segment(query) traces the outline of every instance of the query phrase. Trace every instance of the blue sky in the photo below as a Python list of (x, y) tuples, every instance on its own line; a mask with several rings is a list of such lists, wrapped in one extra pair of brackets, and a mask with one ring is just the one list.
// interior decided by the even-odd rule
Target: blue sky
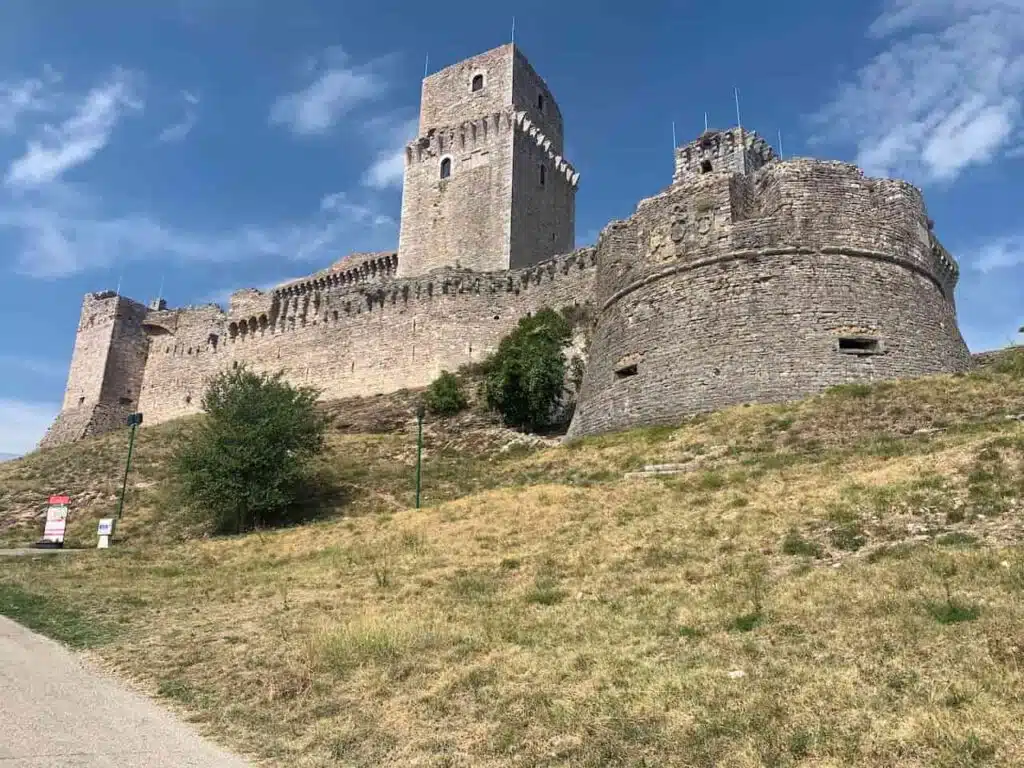
[(433, 6), (390, 0), (354, 4), (332, 0), (167, 0), (157, 4), (118, 0), (5, 0), (0, 7), (0, 266), (4, 288), (0, 311), (0, 454), (30, 450), (59, 407), (83, 293), (113, 288), (144, 302), (162, 292), (173, 306), (223, 299), (236, 287), (266, 286), (319, 269), (350, 251), (396, 248), (402, 166), (399, 150), (413, 136), (425, 56), (432, 71), (507, 41), (514, 13), (517, 42), (551, 87), (566, 119), (566, 156), (582, 174), (577, 200), (577, 243), (587, 245), (610, 219), (628, 217), (638, 200), (664, 189), (671, 179), (671, 122), (682, 144), (702, 131), (705, 110), (713, 127), (734, 124), (733, 86), (740, 89), (743, 122), (775, 144), (781, 130), (784, 153), (855, 161), (871, 173), (905, 177), (923, 187), (937, 233), (961, 262), (958, 312), (967, 343), (976, 351), (1008, 344), (1024, 319), (1024, 0), (863, 0), (702, 3), (661, 0), (480, 3), (454, 0)]

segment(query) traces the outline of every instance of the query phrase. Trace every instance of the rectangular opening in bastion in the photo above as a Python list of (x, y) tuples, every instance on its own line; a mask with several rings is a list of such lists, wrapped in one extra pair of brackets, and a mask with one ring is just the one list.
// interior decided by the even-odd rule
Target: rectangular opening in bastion
[(872, 337), (861, 337), (840, 337), (838, 341), (838, 348), (841, 353), (860, 355), (880, 354), (883, 350), (879, 339)]
[(616, 377), (620, 379), (637, 375), (638, 371), (638, 365), (634, 363), (634, 364), (627, 365), (617, 369), (615, 372)]

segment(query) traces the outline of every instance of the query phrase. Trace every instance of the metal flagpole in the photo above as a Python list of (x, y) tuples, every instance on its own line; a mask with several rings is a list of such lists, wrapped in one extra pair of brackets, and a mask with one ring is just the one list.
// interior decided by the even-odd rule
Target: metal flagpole
[(734, 91), (736, 107), (737, 121), (738, 128), (742, 128), (742, 124), (741, 122), (740, 115), (739, 94), (738, 87), (734, 87)]
[(424, 77), (425, 79), (428, 75), (429, 57), (429, 53), (427, 53), (425, 57), (424, 73)]
[(417, 457), (415, 481), (415, 508), (420, 509), (421, 487), (421, 468), (422, 446), (422, 429), (425, 412), (425, 407), (421, 404), (417, 410), (417, 423), (418, 427), (417, 446)]
[(779, 130), (778, 133), (779, 152), (779, 156), (780, 160), (783, 159), (783, 143), (781, 130)]
[(705, 110), (704, 117), (704, 121), (705, 131), (706, 133), (709, 129), (708, 114)]
[(515, 16), (512, 17), (512, 21), (511, 42), (514, 43), (515, 41)]
[(677, 148), (676, 134), (676, 130), (675, 123), (676, 122), (672, 121), (672, 141), (673, 151)]

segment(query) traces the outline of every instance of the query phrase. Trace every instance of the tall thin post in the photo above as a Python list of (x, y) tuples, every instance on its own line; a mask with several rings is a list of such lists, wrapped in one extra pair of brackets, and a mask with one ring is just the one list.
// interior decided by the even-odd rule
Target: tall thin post
[(512, 17), (511, 41), (514, 45), (515, 39), (515, 16)]
[(427, 53), (425, 57), (424, 74), (424, 79), (428, 76), (429, 58), (429, 53)]
[(781, 130), (779, 129), (778, 134), (779, 156), (780, 160), (783, 159), (783, 143)]
[(705, 134), (709, 129), (709, 125), (708, 114), (705, 110), (704, 117)]
[(672, 131), (672, 147), (674, 152), (677, 146), (675, 122), (673, 120), (671, 125)]
[(120, 520), (122, 516), (126, 492), (126, 487), (130, 466), (137, 423), (135, 420), (131, 420), (131, 428), (128, 455), (123, 480), (122, 489), (119, 502), (118, 513), (118, 519)]
[(734, 87), (734, 92), (736, 108), (737, 122), (738, 127), (742, 129), (742, 125), (740, 115), (739, 94), (738, 87)]
[(420, 509), (421, 489), (421, 468), (422, 446), (422, 430), (424, 414), (424, 408), (421, 404), (417, 410), (418, 435), (417, 442), (416, 486), (415, 497), (415, 508)]

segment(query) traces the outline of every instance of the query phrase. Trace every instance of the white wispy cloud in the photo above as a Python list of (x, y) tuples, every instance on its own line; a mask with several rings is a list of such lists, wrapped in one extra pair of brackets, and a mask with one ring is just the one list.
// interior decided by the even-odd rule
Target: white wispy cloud
[(142, 103), (136, 93), (135, 77), (124, 70), (118, 70), (106, 81), (92, 88), (79, 103), (73, 114), (57, 126), (45, 125), (28, 141), (26, 151), (9, 165), (4, 181), (10, 187), (37, 187), (57, 180), (68, 170), (87, 162), (107, 145), (117, 124), (127, 112), (142, 110)]
[(46, 378), (63, 378), (66, 374), (66, 366), (61, 363), (33, 358), (10, 355), (0, 354), (0, 369), (7, 371), (20, 371)]
[(885, 0), (882, 12), (868, 30), (868, 36), (879, 43), (883, 49), (848, 82), (840, 87), (833, 100), (813, 116), (818, 141), (828, 141), (855, 146), (858, 164), (871, 174), (903, 176), (924, 181), (951, 181), (969, 167), (989, 162), (1003, 154), (1018, 151), (1024, 141), (1024, 104), (1024, 0)]
[(0, 454), (20, 455), (31, 451), (42, 438), (60, 408), (59, 404), (44, 403), (7, 399), (0, 399)]
[(196, 125), (198, 118), (197, 108), (199, 103), (199, 97), (186, 89), (182, 94), (182, 98), (185, 103), (185, 113), (181, 120), (165, 128), (158, 136), (158, 141), (165, 143), (175, 143), (184, 140)]
[(358, 105), (380, 97), (388, 85), (379, 69), (380, 61), (359, 65), (352, 65), (347, 55), (338, 48), (328, 50), (324, 57), (326, 64), (320, 64), (314, 60), (307, 68), (314, 79), (306, 85), (277, 99), (271, 107), (269, 121), (273, 125), (283, 125), (296, 134), (304, 136), (323, 134), (332, 129), (340, 119)]
[(1017, 234), (994, 238), (984, 243), (972, 254), (965, 258), (971, 267), (985, 273), (1017, 266), (1024, 265), (1024, 234)]
[(0, 133), (8, 134), (14, 133), (23, 119), (31, 115), (50, 111), (54, 106), (54, 96), (50, 90), (52, 86), (60, 81), (60, 76), (47, 66), (40, 77), (31, 77), (13, 81), (0, 81)]
[(405, 166), (405, 146), (415, 139), (418, 133), (418, 120), (414, 118), (404, 118), (395, 114), (376, 118), (368, 123), (367, 132), (378, 147), (375, 159), (362, 177), (362, 184), (375, 189), (400, 188), (403, 181)]
[(354, 200), (342, 193), (324, 197), (316, 212), (300, 220), (265, 226), (240, 227), (226, 232), (201, 232), (168, 225), (147, 214), (109, 215), (101, 203), (84, 195), (42, 196), (17, 201), (0, 208), (0, 230), (15, 234), (19, 247), (15, 255), (15, 270), (23, 275), (40, 278), (56, 278), (133, 261), (168, 259), (180, 262), (230, 262), (250, 258), (273, 256), (296, 261), (336, 258), (346, 250), (374, 249), (393, 243), (397, 224), (371, 199)]

